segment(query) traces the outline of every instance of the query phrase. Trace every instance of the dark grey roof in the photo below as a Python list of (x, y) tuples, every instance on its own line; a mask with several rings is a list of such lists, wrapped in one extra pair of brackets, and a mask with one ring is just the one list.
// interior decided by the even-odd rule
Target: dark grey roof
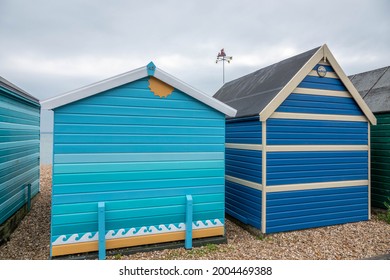
[(320, 47), (319, 47), (279, 62), (256, 71), (252, 73), (227, 83), (220, 89), (217, 92), (214, 96), (217, 99), (238, 110), (236, 117), (241, 117), (258, 115), (280, 91), (294, 76), (315, 53)]
[(39, 105), (39, 100), (20, 88), (10, 82), (4, 78), (0, 76), (0, 86), (7, 89), (12, 92), (18, 95), (23, 97), (28, 100), (33, 102), (34, 103), (38, 103)]
[(351, 81), (371, 110), (371, 111), (375, 113), (386, 112), (390, 112), (390, 66), (389, 66), (349, 76)]

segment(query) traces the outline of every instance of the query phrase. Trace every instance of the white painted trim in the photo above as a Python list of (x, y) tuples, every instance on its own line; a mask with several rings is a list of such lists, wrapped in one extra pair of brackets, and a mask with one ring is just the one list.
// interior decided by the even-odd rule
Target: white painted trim
[(75, 90), (70, 91), (58, 96), (53, 97), (42, 101), (41, 102), (42, 109), (54, 109), (61, 106), (80, 100), (112, 88), (117, 87), (122, 85), (142, 78), (147, 76), (147, 71), (146, 67), (142, 67), (122, 74), (120, 74), (112, 77), (80, 88)]
[(271, 145), (267, 146), (267, 151), (272, 152), (285, 152), (306, 151), (365, 151), (369, 150), (369, 146), (367, 145)]
[(323, 47), (320, 47), (317, 51), (305, 64), (294, 76), (281, 90), (267, 105), (260, 113), (260, 120), (263, 121), (267, 120), (275, 111), (289, 95), (299, 84), (315, 66), (323, 57)]
[(319, 120), (340, 121), (350, 121), (361, 122), (365, 122), (368, 120), (365, 116), (345, 115), (322, 114), (317, 114), (297, 113), (275, 112), (269, 117), (271, 118), (284, 119), (291, 119), (312, 120)]
[(346, 181), (324, 182), (316, 183), (294, 184), (269, 186), (265, 188), (267, 192), (278, 192), (287, 191), (308, 190), (314, 189), (331, 188), (348, 187), (359, 186), (368, 185), (369, 181), (367, 180), (355, 180), (351, 181)]
[(368, 125), (368, 218), (371, 219), (371, 127), (369, 122)]
[[(118, 75), (84, 87), (68, 92), (64, 94), (41, 101), (42, 109), (53, 109), (94, 95), (99, 93), (137, 80), (148, 76), (147, 66), (145, 66), (140, 68)], [(156, 68), (153, 76), (158, 79), (166, 83), (196, 99), (223, 113), (231, 117), (235, 116), (237, 111), (233, 108), (206, 94), (194, 88), (160, 69)]]
[(325, 44), (317, 50), (317, 51), (282, 89), (268, 104), (263, 110), (259, 113), (261, 121), (267, 120), (275, 111), (289, 95), (298, 85), (310, 72), (316, 64), (320, 63), (324, 60), (332, 67), (339, 78), (355, 100), (371, 124), (376, 125), (376, 119), (371, 111), (349, 79), (345, 74), (330, 51), (326, 44)]
[(257, 183), (246, 180), (231, 176), (227, 175), (225, 175), (225, 179), (228, 181), (243, 185), (254, 189), (261, 190), (263, 189), (262, 184)]
[(369, 108), (352, 83), (342, 69), (333, 55), (330, 51), (327, 45), (326, 44), (323, 46), (325, 54), (327, 60), (333, 68), (335, 72), (339, 76), (339, 80), (340, 79), (351, 94), (371, 124), (376, 125), (377, 121), (376, 118)]
[(343, 91), (323, 90), (319, 89), (301, 88), (297, 87), (292, 93), (304, 94), (311, 95), (329, 96), (338, 97), (343, 97), (352, 98), (352, 97), (348, 91)]
[[(335, 72), (327, 72), (325, 78), (332, 78), (337, 79), (339, 78)], [(311, 70), (308, 75), (311, 76), (319, 77), (319, 76), (316, 70)]]
[(228, 116), (233, 117), (237, 114), (237, 110), (216, 99), (211, 96), (196, 89), (186, 83), (182, 81), (162, 70), (158, 68), (155, 69), (154, 77), (182, 91), (190, 96), (219, 111), (222, 112)]
[(266, 205), (267, 201), (266, 196), (267, 192), (267, 188), (266, 184), (267, 180), (267, 164), (266, 166), (267, 160), (267, 135), (266, 130), (267, 126), (266, 121), (261, 121), (262, 127), (262, 144), (264, 148), (262, 150), (262, 187), (263, 185), (262, 192), (262, 206), (261, 225), (261, 229), (262, 233), (266, 233)]
[(248, 150), (254, 150), (261, 151), (262, 149), (262, 145), (260, 144), (242, 144), (230, 143), (226, 143), (225, 146), (225, 148), (239, 149)]

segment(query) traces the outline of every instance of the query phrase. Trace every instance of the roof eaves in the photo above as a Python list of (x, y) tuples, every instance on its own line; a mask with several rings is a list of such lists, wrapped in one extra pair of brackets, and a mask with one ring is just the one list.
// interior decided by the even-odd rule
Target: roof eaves
[(218, 100), (194, 88), (186, 83), (182, 81), (162, 70), (157, 67), (154, 73), (154, 77), (172, 86), (177, 89), (178, 89), (192, 97), (221, 112), (230, 117), (235, 117), (237, 110)]

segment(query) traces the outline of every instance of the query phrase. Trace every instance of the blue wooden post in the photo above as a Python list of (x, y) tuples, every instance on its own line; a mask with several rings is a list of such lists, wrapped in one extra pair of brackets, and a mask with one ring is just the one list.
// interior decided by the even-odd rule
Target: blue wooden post
[(185, 244), (185, 248), (187, 249), (191, 249), (192, 247), (192, 232), (193, 212), (193, 202), (192, 195), (186, 195), (186, 225)]
[(98, 242), (99, 256), (99, 260), (104, 260), (106, 257), (106, 250), (105, 231), (105, 203), (103, 202), (99, 202), (98, 205), (98, 233), (99, 238)]
[(27, 187), (27, 192), (28, 190), (27, 197), (27, 209), (29, 213), (31, 209), (31, 184), (28, 184)]

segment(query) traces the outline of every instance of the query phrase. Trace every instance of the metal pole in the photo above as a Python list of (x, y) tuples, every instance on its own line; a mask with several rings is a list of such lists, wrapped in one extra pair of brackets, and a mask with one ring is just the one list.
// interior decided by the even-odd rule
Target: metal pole
[(225, 68), (224, 67), (225, 59), (224, 58), (222, 59), (223, 63), (223, 85), (225, 82)]

